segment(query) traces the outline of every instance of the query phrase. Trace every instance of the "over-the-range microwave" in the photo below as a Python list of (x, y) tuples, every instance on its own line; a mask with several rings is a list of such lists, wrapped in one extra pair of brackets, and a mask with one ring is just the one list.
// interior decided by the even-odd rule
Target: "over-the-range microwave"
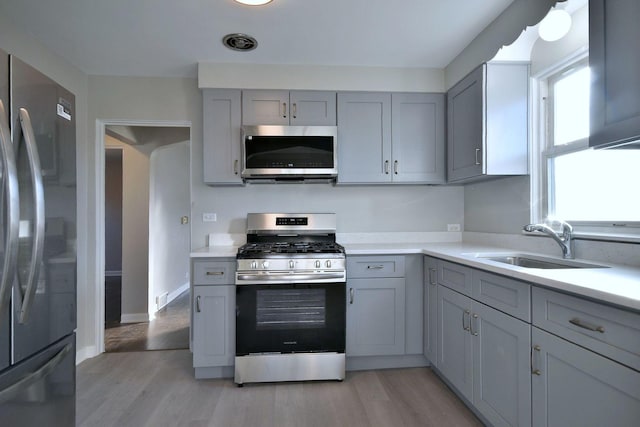
[(262, 126), (242, 126), (242, 164), (241, 175), (244, 180), (249, 181), (293, 182), (298, 181), (331, 181), (335, 179), (338, 173), (337, 158), (337, 126), (285, 126), (266, 125)]

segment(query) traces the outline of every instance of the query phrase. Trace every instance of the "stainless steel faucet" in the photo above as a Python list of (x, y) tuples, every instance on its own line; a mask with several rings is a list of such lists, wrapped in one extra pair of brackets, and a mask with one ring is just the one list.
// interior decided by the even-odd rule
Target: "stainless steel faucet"
[(544, 233), (552, 237), (560, 246), (562, 250), (563, 258), (568, 259), (574, 259), (574, 246), (572, 236), (572, 226), (564, 221), (558, 221), (562, 227), (562, 232), (558, 233), (549, 226), (545, 224), (529, 224), (524, 226), (523, 230), (527, 232), (539, 232)]

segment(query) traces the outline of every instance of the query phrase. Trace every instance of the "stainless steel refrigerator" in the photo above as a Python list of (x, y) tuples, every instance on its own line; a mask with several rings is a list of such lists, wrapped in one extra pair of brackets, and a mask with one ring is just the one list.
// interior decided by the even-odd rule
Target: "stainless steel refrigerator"
[(52, 80), (19, 59), (0, 50), (0, 344), (0, 424), (8, 426), (75, 426), (75, 339), (76, 317), (76, 248), (75, 96)]

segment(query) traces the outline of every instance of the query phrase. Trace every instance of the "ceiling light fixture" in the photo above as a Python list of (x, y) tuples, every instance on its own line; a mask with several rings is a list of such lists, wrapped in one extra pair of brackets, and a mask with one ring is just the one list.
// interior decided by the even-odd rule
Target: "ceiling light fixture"
[(550, 42), (559, 40), (569, 32), (572, 22), (571, 15), (563, 9), (552, 9), (539, 24), (538, 31), (540, 38), (546, 41)]
[(234, 0), (237, 2), (245, 5), (256, 6), (264, 5), (271, 2), (273, 0)]

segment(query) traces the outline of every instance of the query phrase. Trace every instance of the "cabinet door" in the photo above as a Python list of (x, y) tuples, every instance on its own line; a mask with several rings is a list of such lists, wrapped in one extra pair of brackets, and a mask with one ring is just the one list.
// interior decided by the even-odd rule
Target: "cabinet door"
[(288, 125), (290, 116), (289, 91), (277, 90), (244, 90), (242, 93), (242, 125)]
[(242, 180), (240, 176), (241, 118), (241, 90), (225, 89), (204, 89), (203, 94), (203, 175), (205, 184), (242, 185)]
[(405, 281), (401, 278), (374, 278), (370, 279), (348, 279), (347, 306), (347, 319), (346, 356), (355, 356), (402, 355), (405, 351)]
[(533, 426), (579, 426), (583, 427), (610, 426), (638, 426), (640, 419), (640, 373), (583, 348), (534, 327), (532, 331), (533, 356), (532, 362), (535, 373), (532, 377)]
[(472, 400), (473, 384), (472, 371), (473, 367), (472, 350), (472, 337), (469, 332), (472, 300), (465, 296), (438, 284), (437, 288), (438, 302), (438, 340), (437, 349), (438, 353), (437, 366), (442, 373), (458, 391), (470, 401)]
[(423, 333), (424, 333), (423, 344), (423, 350), (425, 357), (429, 360), (431, 364), (437, 367), (437, 326), (438, 314), (437, 310), (438, 306), (437, 293), (437, 260), (430, 257), (424, 257), (424, 292), (423, 296), (424, 300)]
[(338, 138), (339, 166), (338, 183), (366, 183), (391, 182), (391, 93), (338, 93)]
[(393, 182), (422, 183), (445, 183), (445, 123), (444, 94), (410, 93), (394, 94), (392, 96), (392, 142)]
[(483, 64), (450, 89), (447, 94), (447, 119), (448, 181), (454, 181), (481, 175), (483, 171), (484, 113), (484, 101), (486, 65)]
[(289, 96), (291, 105), (290, 124), (292, 125), (311, 126), (315, 125), (328, 126), (336, 126), (336, 92), (312, 91), (291, 91)]
[(640, 3), (636, 0), (589, 0), (589, 62), (592, 80), (590, 114), (590, 134), (589, 143), (591, 147), (606, 146), (611, 143), (637, 140), (640, 139), (640, 52), (637, 46), (640, 39)]
[(211, 286), (193, 286), (193, 367), (233, 366), (235, 354), (235, 285), (213, 285)]
[(473, 405), (495, 426), (531, 426), (531, 416), (530, 325), (524, 322), (485, 305), (474, 301), (472, 310), (470, 331), (473, 338)]

